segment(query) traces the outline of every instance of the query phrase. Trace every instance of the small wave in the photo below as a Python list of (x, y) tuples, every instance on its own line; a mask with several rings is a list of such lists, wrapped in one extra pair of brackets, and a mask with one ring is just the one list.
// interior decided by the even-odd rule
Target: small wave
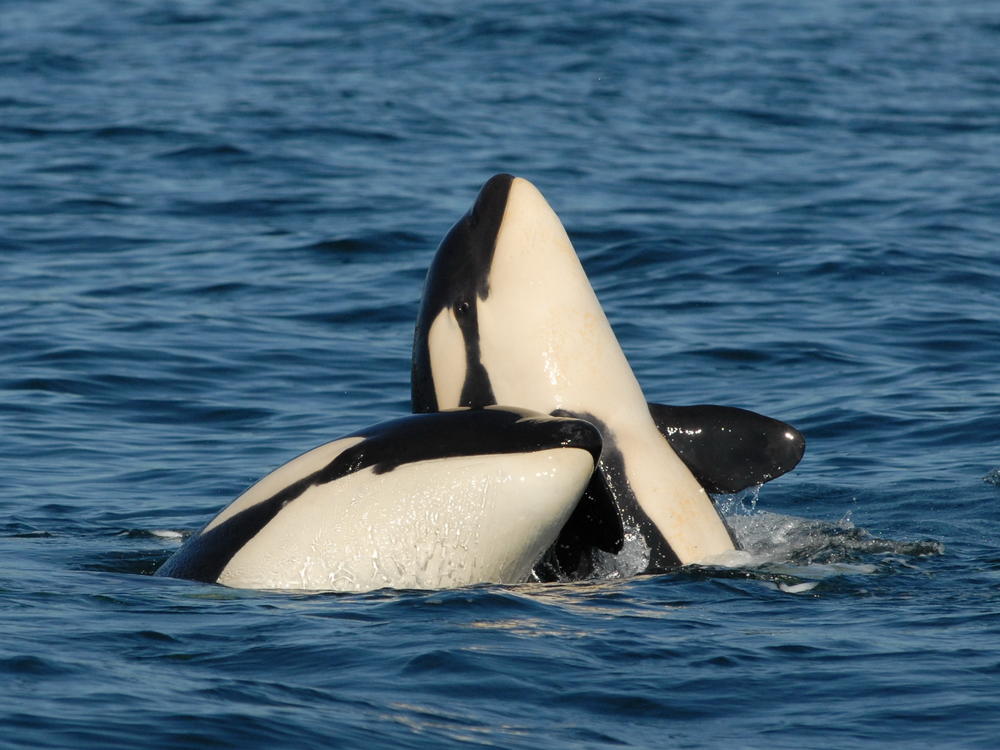
[(317, 241), (301, 246), (297, 249), (337, 256), (348, 256), (363, 255), (368, 258), (374, 252), (389, 254), (397, 254), (404, 251), (416, 250), (426, 247), (427, 238), (417, 233), (408, 231), (380, 231)]
[(258, 198), (212, 200), (193, 199), (178, 200), (174, 209), (175, 213), (179, 215), (187, 215), (223, 217), (245, 217), (276, 216), (294, 213), (302, 210), (302, 203), (295, 199), (262, 197)]
[(119, 536), (124, 536), (130, 538), (153, 538), (171, 540), (182, 540), (188, 536), (190, 532), (168, 529), (153, 529), (149, 530), (139, 529), (129, 529), (119, 533)]
[(138, 17), (140, 21), (151, 26), (178, 26), (197, 25), (217, 23), (226, 18), (221, 14), (182, 11), (176, 8), (160, 8), (144, 13)]
[(251, 152), (229, 143), (219, 143), (215, 144), (192, 145), (164, 152), (158, 156), (164, 159), (203, 159), (243, 157), (252, 156)]
[(115, 535), (121, 537), (129, 539), (153, 539), (182, 540), (190, 536), (193, 532), (189, 530), (129, 528), (118, 531)]
[(107, 552), (79, 564), (79, 569), (87, 571), (117, 574), (150, 576), (154, 574), (170, 555), (171, 551), (167, 549), (134, 550)]

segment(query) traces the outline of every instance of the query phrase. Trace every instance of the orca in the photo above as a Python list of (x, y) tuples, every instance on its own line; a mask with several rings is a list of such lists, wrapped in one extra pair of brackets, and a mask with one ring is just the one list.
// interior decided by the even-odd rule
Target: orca
[(494, 406), (407, 416), (363, 429), (303, 454), (264, 477), (223, 510), (162, 565), (157, 575), (256, 589), (294, 589), (361, 592), (385, 587), (422, 589), (454, 587), (483, 582), (516, 583), (526, 580), (535, 564), (567, 522), (591, 478), (603, 444), (598, 429), (583, 420), (547, 416), (520, 408)]
[(561, 570), (587, 576), (586, 557), (595, 549), (620, 552), (624, 534), (638, 535), (648, 549), (645, 572), (659, 572), (684, 564), (709, 563), (735, 550), (734, 538), (707, 492), (734, 492), (779, 476), (794, 467), (803, 455), (805, 442), (800, 432), (783, 422), (738, 408), (706, 405), (687, 407), (648, 404), (582, 267), (562, 223), (536, 187), (523, 178), (501, 173), (485, 183), (469, 212), (444, 237), (429, 268), (414, 333), (411, 384), (412, 411), (422, 414), (459, 406), (480, 407), (496, 403), (514, 404), (544, 413), (585, 419), (600, 428), (604, 444), (597, 471), (554, 548)]

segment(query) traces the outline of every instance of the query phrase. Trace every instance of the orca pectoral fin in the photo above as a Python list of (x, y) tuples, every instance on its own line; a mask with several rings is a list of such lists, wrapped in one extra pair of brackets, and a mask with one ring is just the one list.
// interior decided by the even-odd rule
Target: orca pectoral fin
[(766, 482), (788, 472), (798, 464), (805, 451), (805, 439), (801, 432), (786, 423), (741, 408), (711, 405), (675, 406), (649, 403), (649, 410), (658, 428), (707, 492), (717, 494), (735, 493), (747, 487)]

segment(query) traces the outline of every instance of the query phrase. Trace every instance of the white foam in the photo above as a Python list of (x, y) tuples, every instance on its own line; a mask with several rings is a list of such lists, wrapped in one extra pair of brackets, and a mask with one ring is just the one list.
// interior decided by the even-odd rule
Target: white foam
[(165, 539), (181, 539), (185, 536), (182, 532), (174, 530), (165, 529), (159, 530), (155, 529), (148, 532), (153, 536)]
[(601, 579), (626, 578), (639, 574), (647, 569), (650, 557), (650, 549), (641, 533), (635, 528), (625, 528), (624, 533), (624, 541), (621, 551), (616, 554), (607, 553), (596, 549), (594, 555), (594, 577)]
[(778, 589), (785, 593), (798, 594), (807, 592), (813, 589), (818, 585), (818, 581), (811, 581), (794, 584), (778, 583)]

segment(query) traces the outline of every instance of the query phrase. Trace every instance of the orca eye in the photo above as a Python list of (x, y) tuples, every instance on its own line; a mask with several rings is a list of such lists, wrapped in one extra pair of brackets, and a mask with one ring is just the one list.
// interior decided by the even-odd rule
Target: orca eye
[(455, 306), (455, 310), (457, 315), (462, 316), (466, 315), (469, 311), (471, 306), (468, 300), (463, 300), (458, 301)]

